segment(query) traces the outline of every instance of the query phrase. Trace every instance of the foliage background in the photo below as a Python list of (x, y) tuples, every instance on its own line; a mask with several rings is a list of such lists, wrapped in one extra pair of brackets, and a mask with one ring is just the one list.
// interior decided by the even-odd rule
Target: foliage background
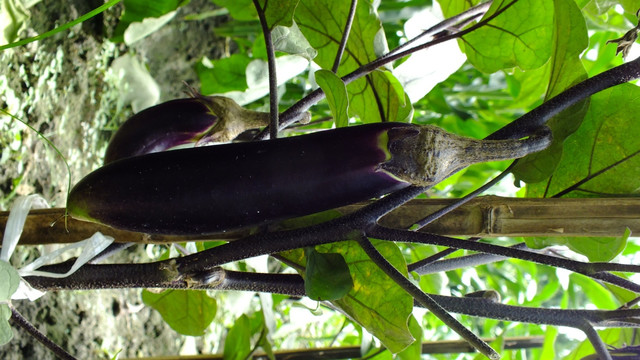
[[(132, 107), (143, 107), (146, 100), (162, 101), (182, 96), (182, 81), (201, 85), (203, 93), (212, 88), (239, 91), (248, 84), (241, 76), (221, 78), (210, 70), (209, 62), (224, 56), (228, 58), (215, 64), (227, 74), (239, 73), (238, 64), (247, 65), (250, 57), (265, 58), (257, 23), (249, 18), (231, 21), (226, 17), (201, 16), (217, 9), (208, 1), (193, 1), (180, 9), (174, 19), (147, 37), (129, 46), (108, 41), (117, 36), (121, 5), (94, 19), (49, 39), (0, 54), (0, 95), (9, 111), (27, 120), (56, 143), (73, 167), (72, 177), (76, 180), (100, 163), (103, 150), (112, 130), (132, 113)], [(260, 329), (263, 314), (258, 304), (272, 301), (278, 315), (274, 318), (280, 334), (272, 334), (278, 346), (327, 346), (333, 344), (358, 344), (368, 339), (358, 327), (325, 310), (313, 318), (309, 309), (295, 305), (278, 296), (256, 298), (252, 296), (216, 294), (218, 312), (214, 324), (204, 338), (179, 337), (148, 307), (141, 309), (139, 291), (101, 292), (105, 300), (97, 300), (94, 294), (55, 293), (34, 304), (20, 303), (19, 309), (62, 345), (80, 357), (93, 357), (105, 351), (112, 353), (122, 348), (127, 355), (176, 353), (179, 347), (221, 352), (226, 331), (236, 321), (247, 324), (247, 328)], [(538, 80), (548, 78), (548, 65), (531, 72), (509, 70), (487, 75), (465, 64), (461, 69), (429, 92), (424, 99), (415, 104), (415, 121), (432, 123), (458, 133), (481, 137), (537, 105), (548, 94), (546, 86)], [(618, 302), (611, 294), (587, 279), (517, 261), (423, 278), (420, 284), (436, 292), (446, 291), (458, 295), (485, 288), (494, 288), (503, 295), (504, 301), (534, 306), (556, 304), (575, 307), (589, 301), (602, 308), (614, 308)], [(65, 194), (65, 167), (33, 134), (5, 118), (0, 118), (2, 153), (0, 186), (4, 208), (15, 195), (41, 192), (56, 205), (63, 205)], [(632, 27), (633, 16), (616, 13), (613, 1), (577, 1), (591, 30), (589, 48), (578, 62), (584, 65), (584, 72), (592, 75), (621, 62), (615, 55), (615, 46), (604, 43)], [(44, 32), (98, 6), (99, 2), (50, 2), (35, 4), (21, 37)], [(572, 333), (558, 333), (540, 326), (508, 324), (491, 320), (462, 319), (482, 335), (507, 334), (511, 336), (545, 334), (556, 347), (556, 354), (566, 354), (576, 343), (567, 339)], [(383, 1), (379, 9), (389, 43), (393, 45), (403, 41), (402, 26), (412, 13), (430, 1)], [(456, 175), (436, 188), (435, 196), (461, 196), (506, 165), (498, 163), (476, 167)], [(135, 77), (133, 83), (144, 83), (146, 92), (142, 99), (130, 97), (132, 90), (114, 74), (116, 61), (124, 53), (138, 60), (154, 79)], [(308, 90), (308, 78), (302, 74), (283, 86), (281, 105), (285, 109)], [(8, 359), (11, 354), (27, 357), (47, 358), (48, 353), (35, 355), (40, 349), (38, 345), (26, 345), (30, 340), (18, 336), (11, 344), (0, 349)], [(422, 338), (435, 340), (452, 336), (435, 318), (421, 317), (425, 331)], [(125, 254), (128, 260), (144, 261), (162, 253), (162, 249), (150, 247)], [(408, 260), (416, 260), (434, 252), (434, 247), (412, 246), (403, 249)], [(290, 321), (297, 318), (316, 319), (316, 325), (297, 329)], [(329, 106), (325, 103), (314, 108), (314, 119), (330, 116)], [(441, 1), (445, 13), (451, 15), (458, 12), (454, 2)], [(240, 263), (241, 267), (257, 268), (274, 265), (270, 263)], [(253, 108), (263, 109), (268, 101), (264, 98), (251, 104)], [(38, 249), (23, 254), (20, 262), (36, 256)], [(640, 4), (629, 1), (624, 3), (626, 10), (638, 8)], [(631, 254), (637, 250), (637, 245), (629, 244), (624, 252)], [(126, 63), (125, 69), (136, 68), (136, 63)], [(104, 324), (112, 323), (123, 328), (114, 329)], [(541, 175), (522, 172), (521, 177)], [(627, 332), (619, 340), (631, 340)], [(573, 49), (575, 58), (583, 49)], [(514, 353), (512, 358), (522, 358), (522, 354)]]

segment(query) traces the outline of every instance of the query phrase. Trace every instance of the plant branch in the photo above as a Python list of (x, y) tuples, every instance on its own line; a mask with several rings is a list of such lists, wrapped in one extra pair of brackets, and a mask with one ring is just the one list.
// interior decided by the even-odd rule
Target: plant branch
[(266, 47), (268, 63), (269, 78), (270, 106), (270, 117), (269, 134), (271, 139), (277, 138), (279, 129), (279, 111), (278, 100), (277, 77), (275, 52), (271, 34), (271, 30), (268, 25), (265, 12), (268, 1), (265, 1), (265, 9), (262, 8), (258, 0), (252, 0), (257, 11), (261, 25)]
[(382, 256), (365, 235), (359, 238), (359, 243), (365, 252), (377, 266), (381, 269), (396, 283), (408, 293), (420, 304), (426, 308), (480, 352), (491, 359), (499, 359), (500, 357), (497, 352), (454, 318), (435, 301), (428, 295), (410, 281)]
[[(443, 272), (459, 269), (467, 267), (472, 267), (491, 263), (505, 260), (509, 258), (504, 256), (486, 253), (478, 253), (454, 258), (435, 261), (432, 261), (430, 257), (408, 265), (408, 271), (412, 272), (416, 272), (421, 275)], [(521, 249), (527, 249), (526, 244), (524, 243), (519, 243), (511, 246), (512, 248)], [(444, 251), (451, 250), (455, 251), (459, 249), (449, 248)], [(443, 251), (435, 255), (439, 255)]]
[(11, 316), (10, 320), (16, 325), (28, 332), (30, 335), (49, 349), (59, 358), (65, 360), (76, 360), (76, 358), (74, 357), (54, 342), (48, 338), (34, 326), (25, 318), (10, 304), (5, 304), (10, 308), (11, 312)]
[(349, 12), (339, 47), (332, 68), (332, 72), (337, 73), (339, 67), (342, 59), (350, 33), (357, 7), (358, 0), (351, 0), (351, 4)]
[(446, 19), (424, 31), (419, 35), (400, 45), (381, 58), (384, 58), (408, 48), (422, 38), (429, 36), (436, 36), (440, 33), (454, 30), (459, 31), (460, 28), (469, 23), (483, 16), (487, 12), (493, 1), (487, 1), (487, 2), (476, 5), (459, 14)]
[(604, 273), (608, 271), (616, 271), (640, 273), (640, 265), (605, 263), (587, 263), (513, 248), (509, 248), (486, 243), (474, 242), (425, 233), (419, 233), (411, 231), (392, 229), (376, 225), (367, 229), (366, 236), (393, 241), (419, 243), (451, 247), (487, 253), (529, 261), (540, 264), (563, 268), (595, 279), (599, 279), (635, 292), (640, 292), (640, 285), (612, 274)]

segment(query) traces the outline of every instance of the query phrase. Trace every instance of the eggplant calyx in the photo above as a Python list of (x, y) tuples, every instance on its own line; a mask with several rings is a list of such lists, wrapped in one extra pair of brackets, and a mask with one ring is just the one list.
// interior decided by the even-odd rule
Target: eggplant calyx
[(197, 93), (190, 94), (203, 103), (209, 110), (214, 115), (218, 117), (218, 121), (205, 133), (201, 137), (197, 143), (198, 146), (213, 143), (229, 142), (245, 131), (251, 129), (260, 128), (269, 125), (269, 113), (245, 109), (234, 101), (233, 99), (222, 96), (205, 96)]
[(481, 140), (460, 136), (431, 125), (395, 128), (388, 131), (388, 143), (387, 148), (392, 158), (380, 165), (381, 169), (404, 181), (420, 186), (428, 186), (438, 183), (458, 171), (470, 165), (483, 162), (513, 159), (519, 158), (544, 149), (551, 143), (551, 134), (548, 129), (522, 140), (507, 139), (503, 140)]

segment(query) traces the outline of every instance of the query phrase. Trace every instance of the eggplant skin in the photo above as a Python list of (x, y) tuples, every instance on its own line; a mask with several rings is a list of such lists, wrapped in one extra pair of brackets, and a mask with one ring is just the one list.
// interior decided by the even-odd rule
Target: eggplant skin
[(199, 137), (214, 125), (218, 119), (210, 110), (202, 100), (197, 98), (183, 98), (169, 101), (146, 109), (136, 114), (123, 123), (110, 141), (106, 151), (104, 160), (105, 164), (124, 158), (150, 153), (163, 151), (176, 146), (197, 141)]
[(70, 192), (67, 207), (71, 216), (126, 230), (156, 234), (190, 235), (220, 233), (229, 230), (256, 226), (276, 221), (310, 214), (381, 196), (410, 185), (381, 169), (380, 165), (390, 158), (387, 148), (387, 130), (414, 125), (399, 123), (377, 123), (325, 131), (299, 136), (265, 141), (226, 144), (169, 151), (132, 157), (109, 163), (86, 176)]

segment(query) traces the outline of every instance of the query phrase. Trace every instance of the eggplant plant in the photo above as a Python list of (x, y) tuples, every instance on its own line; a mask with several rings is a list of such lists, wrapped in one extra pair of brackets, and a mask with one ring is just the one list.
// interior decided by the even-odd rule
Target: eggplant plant
[[(24, 277), (31, 286), (40, 290), (134, 288), (249, 291), (310, 298), (346, 313), (355, 325), (377, 337), (388, 357), (420, 358), (422, 336), (430, 331), (413, 315), (414, 306), (427, 309), (440, 328), (455, 332), (474, 349), (490, 359), (499, 359), (501, 350), (491, 346), (451, 313), (486, 319), (490, 335), (501, 335), (503, 321), (569, 327), (585, 333), (593, 358), (614, 359), (622, 350), (637, 357), (635, 342), (612, 342), (595, 328), (636, 328), (640, 314), (636, 304), (640, 285), (619, 273), (639, 273), (639, 265), (610, 262), (627, 240), (597, 240), (600, 251), (585, 250), (590, 240), (529, 239), (515, 246), (415, 231), (488, 189), (511, 173), (525, 185), (528, 197), (629, 195), (638, 188), (637, 180), (618, 183), (612, 173), (637, 173), (638, 142), (619, 140), (639, 132), (631, 121), (626, 128), (610, 123), (633, 114), (637, 89), (625, 83), (640, 77), (640, 59), (589, 74), (580, 58), (588, 32), (584, 20), (601, 21), (586, 5), (581, 9), (573, 0), (527, 0), (495, 1), (471, 6), (466, 2), (439, 1), (447, 18), (389, 51), (379, 46), (384, 30), (373, 3), (360, 1), (283, 1), (276, 7), (267, 1), (244, 1), (250, 8), (219, 1), (233, 17), (257, 16), (263, 34), (269, 74), (269, 114), (247, 111), (221, 97), (198, 96), (164, 103), (132, 117), (117, 132), (107, 150), (105, 164), (79, 181), (68, 194), (67, 211), (73, 217), (120, 229), (151, 234), (174, 234), (186, 239), (251, 227), (250, 235), (188, 255), (148, 263), (126, 264), (87, 263), (66, 278)], [(489, 73), (503, 71), (512, 92), (508, 100), (528, 104), (532, 109), (491, 128), (482, 139), (459, 135), (428, 123), (422, 116), (439, 106), (442, 113), (463, 114), (477, 108), (480, 113), (501, 117), (481, 102), (448, 104), (442, 86), (425, 95), (431, 105), (412, 101), (390, 68), (400, 67), (407, 57), (457, 39), (471, 67)], [(499, 295), (510, 291), (500, 284), (512, 275), (486, 280), (486, 288), (459, 296), (432, 293), (429, 273), (451, 271), (506, 259), (562, 269), (587, 279), (581, 284), (606, 284), (620, 308), (592, 310), (583, 303), (563, 297), (574, 309), (546, 307)], [(443, 181), (455, 182), (460, 171), (474, 164), (518, 158), (492, 180), (461, 197), (456, 204), (424, 217), (407, 230), (380, 225), (381, 218), (414, 198), (434, 190)], [(300, 34), (317, 53), (314, 62), (323, 69), (315, 73), (319, 87), (281, 108), (278, 83), (274, 38), (285, 28)], [(229, 141), (232, 137), (210, 136), (218, 124), (253, 117), (261, 119), (253, 127), (264, 127), (252, 142), (220, 144), (165, 151), (172, 146), (207, 139)], [(333, 128), (284, 138), (281, 134), (326, 97)], [(298, 273), (235, 271), (227, 265), (265, 254)], [(589, 263), (539, 249), (560, 243), (592, 259)], [(254, 346), (244, 346), (240, 357), (248, 357), (258, 345), (270, 352), (265, 325)], [(532, 91), (537, 80), (546, 85), (543, 101), (518, 92)], [(227, 344), (249, 327), (241, 316), (229, 333)], [(57, 274), (71, 269), (72, 260), (40, 268)], [(333, 208), (373, 200), (352, 213), (335, 213)], [(457, 249), (479, 253), (442, 259)], [(629, 47), (637, 27), (618, 40)], [(573, 155), (589, 148), (589, 165)], [(56, 345), (47, 343), (62, 358), (74, 358)], [(473, 83), (464, 73), (450, 81)], [(224, 345), (225, 356), (232, 357), (233, 345)], [(547, 356), (553, 351), (548, 346), (536, 355)], [(420, 245), (447, 247), (439, 252)], [(11, 312), (15, 322), (21, 323), (20, 313)], [(450, 126), (444, 116), (435, 125)], [(591, 71), (599, 70), (597, 62), (589, 63)], [(629, 100), (621, 109), (618, 99)], [(604, 260), (603, 252), (615, 254)], [(627, 56), (628, 47), (618, 50)]]

